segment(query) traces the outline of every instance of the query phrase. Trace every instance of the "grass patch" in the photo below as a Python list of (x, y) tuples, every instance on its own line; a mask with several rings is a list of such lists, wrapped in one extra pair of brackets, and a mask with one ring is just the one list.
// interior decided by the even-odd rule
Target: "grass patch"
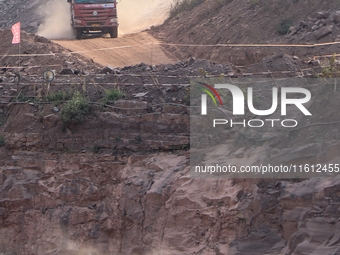
[(56, 92), (52, 92), (47, 95), (46, 100), (49, 102), (59, 102), (68, 100), (72, 99), (72, 93), (62, 91), (58, 91)]
[(102, 103), (105, 105), (111, 103), (115, 103), (113, 102), (124, 97), (125, 96), (123, 92), (122, 92), (118, 89), (111, 89), (109, 90), (105, 90), (105, 95), (103, 99), (102, 98)]
[(62, 120), (66, 123), (78, 123), (82, 122), (85, 118), (85, 117), (89, 112), (89, 102), (78, 92), (76, 92), (72, 97), (72, 98), (63, 108), (61, 112), (61, 116)]
[[(192, 10), (194, 8), (204, 2), (204, 0), (175, 0), (173, 4), (171, 4), (169, 14), (170, 18), (175, 16), (183, 12), (184, 11)], [(221, 1), (223, 0), (219, 0)]]
[(34, 97), (28, 97), (25, 95), (26, 94), (22, 92), (18, 95), (17, 100), (19, 102), (34, 102)]

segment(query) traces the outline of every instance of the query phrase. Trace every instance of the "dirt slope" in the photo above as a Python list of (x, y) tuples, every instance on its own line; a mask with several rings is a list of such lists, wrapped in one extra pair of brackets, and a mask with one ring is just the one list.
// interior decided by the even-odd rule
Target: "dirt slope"
[(166, 54), (157, 43), (159, 42), (146, 32), (141, 32), (141, 33), (126, 35), (117, 39), (105, 38), (94, 38), (83, 40), (61, 40), (53, 41), (74, 52), (78, 52), (83, 55), (102, 65), (110, 65), (116, 67), (120, 67), (138, 64), (142, 62), (149, 64), (166, 64), (175, 62), (175, 57)]
[[(169, 43), (203, 45), (230, 44), (296, 44), (328, 42), (339, 41), (339, 23), (336, 17), (339, 6), (339, 1), (307, 1), (301, 0), (297, 1), (237, 0), (218, 0), (214, 1), (203, 1), (195, 7), (187, 10), (182, 8), (179, 14), (170, 18), (162, 25), (152, 29), (153, 35)], [(191, 57), (202, 58), (226, 63), (230, 62), (237, 65), (246, 65), (261, 61), (266, 56), (279, 52), (283, 52), (301, 57), (308, 57), (325, 53), (332, 54), (338, 51), (338, 47), (319, 47), (312, 50), (307, 48), (297, 48), (283, 47), (279, 48), (257, 47), (191, 47), (171, 46), (171, 52), (182, 58)], [(295, 27), (295, 37), (284, 33), (280, 35), (280, 28), (285, 25)], [(331, 32), (324, 37), (319, 37), (319, 33), (328, 27)], [(309, 27), (302, 33), (296, 32), (301, 28), (298, 26)], [(323, 10), (324, 14), (317, 14)]]

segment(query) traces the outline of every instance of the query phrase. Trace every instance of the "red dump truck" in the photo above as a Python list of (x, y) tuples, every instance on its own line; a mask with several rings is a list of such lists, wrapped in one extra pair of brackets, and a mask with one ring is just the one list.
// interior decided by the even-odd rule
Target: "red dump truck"
[(112, 38), (118, 38), (118, 27), (117, 8), (117, 4), (116, 0), (67, 0), (71, 7), (71, 22), (74, 32), (76, 39), (81, 39), (82, 35), (92, 33), (90, 32), (103, 33), (109, 33)]

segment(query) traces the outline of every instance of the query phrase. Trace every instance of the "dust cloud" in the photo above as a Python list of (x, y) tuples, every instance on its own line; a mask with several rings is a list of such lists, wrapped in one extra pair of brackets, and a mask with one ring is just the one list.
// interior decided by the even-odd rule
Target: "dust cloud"
[(51, 1), (47, 1), (39, 7), (38, 12), (40, 16), (44, 17), (44, 23), (38, 27), (37, 35), (43, 36), (49, 39), (70, 39), (74, 38), (73, 33), (71, 26), (70, 7), (66, 0), (55, 0)]
[(117, 11), (118, 11), (119, 27), (119, 33), (120, 35), (139, 32), (145, 29), (149, 28), (153, 25), (158, 25), (164, 22), (164, 20), (168, 17), (169, 9), (171, 5), (172, 1), (170, 0), (118, 0)]

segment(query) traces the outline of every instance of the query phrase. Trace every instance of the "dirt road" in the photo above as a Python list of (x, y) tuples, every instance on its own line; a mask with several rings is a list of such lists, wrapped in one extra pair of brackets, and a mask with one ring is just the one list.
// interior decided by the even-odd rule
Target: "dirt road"
[(141, 32), (134, 34), (128, 34), (116, 39), (106, 38), (89, 38), (81, 40), (55, 40), (54, 42), (70, 50), (81, 54), (92, 59), (95, 62), (105, 66), (110, 65), (114, 67), (120, 67), (138, 64), (142, 62), (152, 65), (174, 63), (176, 59), (169, 54), (164, 52), (161, 47), (157, 43), (158, 41), (146, 32)]

